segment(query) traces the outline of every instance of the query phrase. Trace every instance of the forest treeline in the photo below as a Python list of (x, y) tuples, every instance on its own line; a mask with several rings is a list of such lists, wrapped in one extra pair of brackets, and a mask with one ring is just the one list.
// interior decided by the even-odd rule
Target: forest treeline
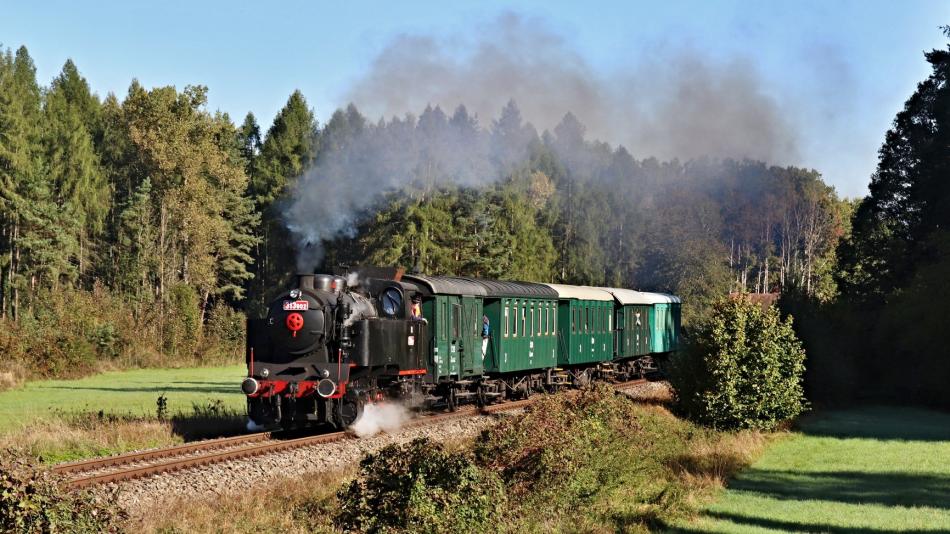
[[(947, 335), (946, 317), (950, 316), (950, 169), (950, 46), (924, 54), (933, 73), (919, 84), (896, 117), (880, 149), (877, 168), (871, 179), (868, 196), (861, 201), (854, 214), (852, 234), (841, 243), (835, 276), (841, 295), (835, 300), (820, 303), (800, 298), (783, 298), (785, 308), (799, 319), (799, 329), (809, 354), (808, 384), (811, 398), (827, 402), (845, 402), (866, 399), (950, 406), (950, 340)], [(950, 39), (950, 27), (943, 27), (944, 32)]]
[[(146, 88), (133, 80), (125, 97), (97, 97), (71, 60), (48, 86), (40, 85), (26, 48), (0, 53), (0, 352), (26, 375), (70, 374), (101, 367), (104, 360), (119, 365), (150, 365), (195, 360), (209, 361), (240, 353), (244, 312), (254, 314), (294, 273), (300, 246), (287, 227), (301, 211), (291, 209), (303, 176), (315, 172), (334, 180), (318, 203), (332, 202), (349, 185), (369, 196), (323, 244), (322, 269), (361, 264), (397, 265), (430, 273), (629, 287), (675, 293), (686, 299), (686, 322), (700, 319), (713, 298), (732, 291), (791, 291), (825, 303), (835, 298), (838, 241), (849, 233), (852, 203), (840, 198), (816, 171), (752, 161), (715, 160), (659, 161), (586, 137), (583, 125), (569, 112), (553, 131), (536, 132), (511, 101), (493, 121), (471, 116), (462, 105), (450, 114), (431, 106), (418, 114), (372, 122), (352, 106), (336, 111), (325, 124), (319, 124), (301, 92), (294, 92), (265, 130), (250, 112), (239, 125), (225, 114), (207, 110), (207, 89), (203, 86)], [(454, 162), (476, 176), (459, 177), (436, 151), (450, 140), (476, 149), (469, 160)], [(362, 191), (368, 182), (353, 173), (379, 182), (378, 190)]]

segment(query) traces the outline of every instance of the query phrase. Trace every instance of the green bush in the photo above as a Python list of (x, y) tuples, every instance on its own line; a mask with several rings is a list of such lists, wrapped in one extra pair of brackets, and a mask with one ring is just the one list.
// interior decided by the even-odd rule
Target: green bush
[(721, 299), (715, 304), (710, 319), (695, 331), (689, 347), (671, 361), (670, 380), (676, 393), (678, 407), (688, 416), (703, 424), (726, 429), (746, 428), (769, 429), (800, 414), (806, 407), (802, 384), (805, 367), (805, 353), (793, 330), (791, 316), (783, 321), (774, 306), (765, 309), (745, 298)]
[[(114, 492), (66, 491), (50, 472), (36, 470), (21, 460), (13, 459), (0, 466), (0, 532), (31, 533), (61, 532), (78, 533), (120, 532), (119, 523), (124, 519), (124, 515), (116, 503)], [(6, 451), (7, 459), (13, 455), (12, 451)]]
[(497, 517), (505, 502), (505, 495), (501, 483), (491, 471), (478, 468), (470, 454), (447, 452), (441, 444), (421, 438), (402, 445), (390, 445), (364, 458), (361, 462), (357, 478), (339, 491), (340, 511), (336, 519), (338, 526), (346, 531), (435, 533), (444, 532), (483, 532)]

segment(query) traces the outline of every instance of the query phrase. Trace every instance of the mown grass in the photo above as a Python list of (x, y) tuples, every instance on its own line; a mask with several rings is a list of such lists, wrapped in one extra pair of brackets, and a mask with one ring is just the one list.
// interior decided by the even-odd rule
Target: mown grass
[[(131, 450), (169, 445), (188, 440), (237, 433), (243, 429), (244, 397), (238, 387), (244, 372), (243, 366), (220, 367), (176, 369), (147, 369), (106, 373), (76, 380), (50, 380), (29, 382), (16, 389), (0, 392), (0, 448), (12, 448), (47, 463), (125, 452)], [(162, 395), (167, 401), (163, 420), (159, 420), (157, 400)]]
[(204, 404), (218, 398), (229, 408), (243, 411), (245, 399), (240, 390), (240, 381), (247, 372), (243, 365), (236, 366), (174, 369), (142, 369), (104, 373), (76, 380), (47, 380), (28, 382), (16, 389), (0, 392), (0, 434), (33, 424), (38, 420), (53, 417), (62, 412), (76, 413), (80, 412), (138, 416), (154, 416), (156, 412), (156, 400), (161, 395), (166, 395), (169, 414), (190, 412), (193, 404)]
[(716, 502), (707, 507), (697, 520), (677, 522), (678, 530), (684, 532), (826, 532), (837, 533), (950, 532), (950, 415), (919, 409), (873, 407), (816, 414), (802, 420), (795, 436), (773, 446), (750, 468), (740, 473)]

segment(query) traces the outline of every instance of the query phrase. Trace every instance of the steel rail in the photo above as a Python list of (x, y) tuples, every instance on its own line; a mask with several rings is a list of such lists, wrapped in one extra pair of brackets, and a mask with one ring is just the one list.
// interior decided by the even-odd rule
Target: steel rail
[(64, 474), (80, 472), (84, 472), (162, 458), (175, 455), (180, 455), (209, 450), (218, 449), (248, 443), (253, 443), (271, 439), (272, 435), (269, 431), (264, 433), (249, 434), (225, 438), (206, 440), (157, 449), (133, 452), (117, 455), (70, 462), (59, 464), (51, 468), (54, 473)]

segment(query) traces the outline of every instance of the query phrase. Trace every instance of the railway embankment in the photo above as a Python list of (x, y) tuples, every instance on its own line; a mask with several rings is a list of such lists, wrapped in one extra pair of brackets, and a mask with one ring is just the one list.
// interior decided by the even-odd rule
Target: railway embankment
[[(606, 389), (541, 397), (520, 416), (464, 421), (295, 452), (288, 456), (248, 461), (248, 465), (229, 463), (196, 477), (154, 478), (128, 484), (141, 504), (152, 503), (159, 483), (193, 487), (156, 506), (140, 506), (134, 510), (129, 528), (139, 531), (211, 532), (236, 528), (301, 532), (375, 528), (368, 523), (381, 518), (392, 523), (374, 525), (411, 531), (448, 529), (447, 519), (460, 518), (452, 531), (492, 531), (623, 529), (635, 531), (692, 513), (697, 503), (705, 502), (733, 472), (752, 461), (770, 438), (756, 432), (725, 433), (707, 430), (673, 416), (661, 403), (637, 400), (660, 400), (670, 392), (663, 384), (640, 385), (625, 394)], [(165, 511), (186, 505), (189, 513), (169, 516)], [(192, 478), (208, 480), (204, 489), (194, 488)], [(252, 474), (231, 478), (231, 471)]]

